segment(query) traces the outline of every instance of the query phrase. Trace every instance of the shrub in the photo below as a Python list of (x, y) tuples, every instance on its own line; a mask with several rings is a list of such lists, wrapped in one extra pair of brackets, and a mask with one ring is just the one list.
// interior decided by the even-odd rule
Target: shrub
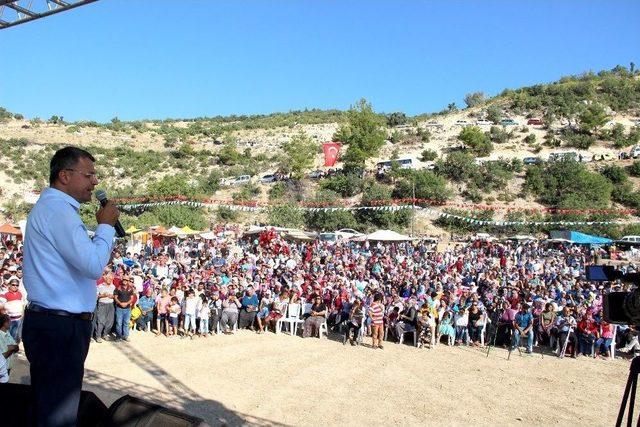
[(609, 206), (613, 184), (601, 174), (589, 172), (582, 163), (571, 161), (553, 162), (544, 167), (534, 166), (527, 169), (525, 177), (524, 190), (537, 196), (541, 202), (553, 207), (582, 209), (589, 208), (605, 208)]
[(387, 116), (387, 124), (389, 127), (393, 127), (406, 124), (407, 122), (407, 118), (405, 113), (401, 112), (395, 112), (388, 115)]
[(535, 144), (536, 142), (536, 135), (532, 133), (530, 133), (524, 138), (524, 142), (529, 145)]
[(640, 160), (635, 160), (629, 167), (629, 174), (632, 176), (636, 177), (640, 177)]
[(565, 132), (564, 139), (569, 146), (585, 150), (590, 148), (596, 141), (595, 136), (583, 133)]
[(273, 226), (297, 228), (302, 226), (304, 223), (304, 212), (292, 204), (281, 204), (270, 207), (268, 211), (268, 223)]
[(221, 206), (216, 209), (216, 216), (218, 220), (218, 221), (225, 222), (233, 222), (237, 220), (239, 215), (238, 211), (230, 209), (231, 208)]
[(477, 172), (477, 168), (473, 156), (465, 152), (453, 152), (448, 155), (444, 161), (438, 161), (435, 168), (436, 173), (443, 176), (452, 181), (463, 182), (467, 180)]
[(325, 190), (329, 190), (339, 194), (343, 197), (352, 197), (358, 194), (362, 191), (363, 180), (355, 174), (348, 173), (346, 174), (339, 174), (333, 177), (326, 179), (321, 182), (321, 188)]
[(458, 139), (464, 143), (473, 153), (480, 157), (484, 157), (489, 155), (493, 149), (491, 141), (487, 135), (478, 127), (474, 126), (468, 126), (463, 129), (458, 136)]
[(425, 171), (403, 170), (398, 179), (392, 193), (392, 197), (397, 199), (412, 198), (414, 193), (417, 199), (426, 199), (442, 201), (447, 200), (449, 193), (445, 179), (441, 176), (439, 176), (430, 171)]
[(436, 159), (438, 155), (436, 151), (430, 149), (426, 149), (422, 152), (421, 156), (421, 160), (425, 162), (428, 161), (432, 161)]
[(506, 143), (512, 138), (512, 134), (505, 129), (501, 127), (497, 126), (491, 126), (489, 133), (489, 137), (491, 141), (495, 143), (502, 144)]
[(481, 104), (485, 101), (486, 98), (484, 93), (482, 92), (475, 92), (471, 93), (465, 94), (464, 101), (468, 108), (471, 108)]
[(616, 165), (610, 165), (612, 166), (607, 166), (603, 169), (601, 173), (608, 179), (615, 184), (621, 183), (627, 180), (627, 174), (623, 168)]

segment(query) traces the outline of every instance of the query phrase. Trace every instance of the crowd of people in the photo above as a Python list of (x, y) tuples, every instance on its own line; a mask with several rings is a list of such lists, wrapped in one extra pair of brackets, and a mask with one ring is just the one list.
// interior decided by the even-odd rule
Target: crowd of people
[[(128, 252), (125, 240), (115, 247), (112, 259), (97, 283), (97, 297), (93, 323), (93, 338), (97, 344), (104, 340), (129, 341), (131, 329), (150, 331), (159, 336), (201, 338), (216, 334), (232, 334), (239, 329), (251, 329), (257, 333), (278, 332), (285, 328), (294, 335), (300, 326), (302, 338), (329, 334), (341, 337), (343, 342), (382, 350), (387, 342), (413, 342), (418, 347), (434, 348), (438, 345), (501, 346), (533, 353), (534, 347), (560, 355), (610, 357), (612, 342), (620, 351), (640, 351), (635, 327), (607, 324), (602, 311), (603, 295), (612, 290), (630, 290), (630, 284), (586, 281), (584, 268), (603, 255), (600, 248), (534, 241), (497, 243), (476, 241), (438, 251), (434, 243), (422, 241), (384, 243), (368, 241), (313, 242), (287, 241), (273, 230), (248, 235), (221, 227), (216, 230), (217, 239), (207, 240), (193, 237), (165, 239), (151, 238), (135, 253)], [(0, 377), (7, 377), (15, 354), (20, 351), (21, 322), (28, 299), (22, 283), (22, 243), (7, 240), (0, 248)], [(631, 264), (621, 268), (635, 272)]]

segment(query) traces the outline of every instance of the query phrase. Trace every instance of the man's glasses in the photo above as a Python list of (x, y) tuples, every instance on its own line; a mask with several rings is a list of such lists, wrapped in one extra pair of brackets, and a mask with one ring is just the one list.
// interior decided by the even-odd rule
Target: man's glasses
[(86, 178), (90, 180), (94, 180), (98, 181), (99, 179), (98, 175), (95, 173), (87, 173), (70, 168), (67, 168), (63, 170), (65, 170), (72, 171), (84, 176)]

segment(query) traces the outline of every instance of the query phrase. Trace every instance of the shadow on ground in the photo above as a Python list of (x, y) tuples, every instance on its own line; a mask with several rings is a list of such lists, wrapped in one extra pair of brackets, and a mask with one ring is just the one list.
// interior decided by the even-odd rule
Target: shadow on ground
[[(130, 359), (139, 361), (138, 368), (147, 372), (163, 385), (162, 389), (151, 387), (89, 369), (85, 370), (83, 389), (94, 392), (108, 407), (116, 400), (126, 394), (167, 407), (172, 408), (203, 419), (212, 426), (242, 426), (246, 425), (276, 427), (287, 427), (285, 424), (231, 410), (218, 401), (203, 398), (182, 382), (138, 351), (130, 346), (122, 345), (116, 347)], [(12, 374), (11, 382), (26, 384), (30, 383), (28, 363), (24, 357), (17, 362)]]

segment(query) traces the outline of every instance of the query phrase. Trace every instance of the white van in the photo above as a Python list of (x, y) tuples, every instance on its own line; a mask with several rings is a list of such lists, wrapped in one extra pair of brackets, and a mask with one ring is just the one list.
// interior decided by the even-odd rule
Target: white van
[(251, 176), (249, 175), (243, 175), (236, 177), (234, 181), (233, 180), (232, 185), (243, 185), (249, 183), (251, 179)]

